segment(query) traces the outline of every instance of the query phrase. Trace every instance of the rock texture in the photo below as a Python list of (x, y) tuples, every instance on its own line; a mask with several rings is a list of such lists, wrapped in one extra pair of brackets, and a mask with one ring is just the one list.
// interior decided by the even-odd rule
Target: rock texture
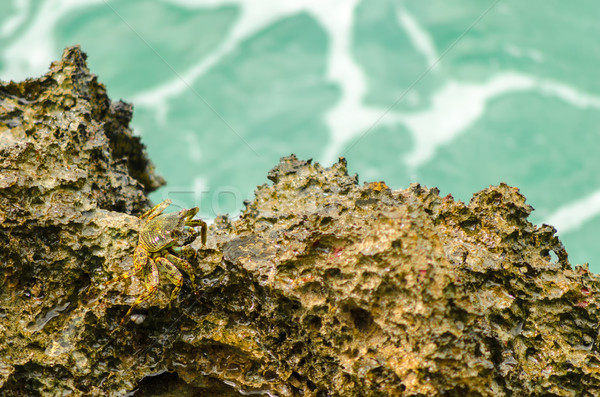
[(582, 265), (572, 268), (552, 226), (533, 226), (527, 219), (532, 210), (518, 190), (503, 184), (475, 194), (468, 205), (420, 185), (392, 192), (382, 181), (359, 185), (356, 176), (348, 176), (343, 158), (329, 169), (291, 156), (283, 159), (267, 176), (273, 183), (260, 186), (238, 220), (219, 217), (210, 228), (207, 246), (192, 242), (199, 255), (193, 263), (199, 288), (195, 295), (187, 282), (170, 314), (166, 306), (172, 285), (167, 284), (122, 327), (116, 325), (144, 286), (137, 277), (103, 288), (102, 283), (130, 268), (140, 222), (136, 216), (150, 206), (145, 194), (163, 181), (155, 175), (139, 140), (129, 132), (130, 105), (109, 102), (103, 87), (86, 68), (84, 53), (74, 46), (40, 79), (0, 85), (0, 394), (8, 396), (104, 395), (121, 396), (136, 390), (135, 396), (170, 395), (390, 396), (480, 395), (485, 396), (600, 396), (600, 355), (597, 347), (599, 278)]

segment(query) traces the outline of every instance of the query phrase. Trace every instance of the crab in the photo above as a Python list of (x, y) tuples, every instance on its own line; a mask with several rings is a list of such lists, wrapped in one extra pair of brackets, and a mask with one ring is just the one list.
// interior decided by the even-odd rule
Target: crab
[(198, 207), (165, 214), (161, 213), (172, 203), (168, 198), (141, 215), (140, 219), (145, 221), (139, 232), (139, 241), (133, 255), (134, 268), (105, 283), (107, 285), (130, 277), (143, 270), (148, 273), (147, 279), (143, 281), (146, 291), (138, 297), (119, 324), (122, 325), (136, 306), (148, 300), (156, 291), (160, 283), (159, 272), (175, 285), (169, 300), (169, 311), (173, 301), (178, 295), (183, 283), (182, 271), (188, 275), (196, 293), (197, 289), (193, 270), (189, 262), (176, 255), (194, 256), (195, 252), (192, 248), (185, 244), (196, 238), (198, 234), (196, 227), (201, 227), (200, 233), (203, 246), (206, 242), (207, 224), (201, 219), (192, 219), (199, 211)]

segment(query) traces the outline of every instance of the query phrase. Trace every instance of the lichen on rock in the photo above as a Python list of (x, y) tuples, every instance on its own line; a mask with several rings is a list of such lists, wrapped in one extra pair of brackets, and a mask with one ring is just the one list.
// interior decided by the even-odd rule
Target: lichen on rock
[(44, 77), (19, 83), (0, 83), (0, 379), (2, 395), (124, 395), (137, 389), (136, 396), (165, 395), (241, 395), (251, 393), (290, 396), (482, 395), (487, 396), (591, 396), (600, 394), (600, 357), (598, 351), (598, 278), (584, 266), (571, 267), (565, 250), (551, 226), (531, 224), (527, 219), (532, 210), (518, 190), (501, 183), (475, 194), (468, 205), (417, 183), (404, 190), (390, 190), (382, 181), (359, 185), (357, 177), (348, 175), (344, 159), (329, 168), (286, 156), (267, 176), (272, 183), (259, 186), (238, 220), (218, 217), (209, 230), (208, 244), (192, 243), (198, 254), (193, 263), (199, 288), (195, 295), (187, 282), (170, 314), (167, 305), (172, 285), (161, 288), (158, 294), (135, 310), (138, 320), (116, 326), (143, 285), (137, 277), (105, 288), (101, 284), (131, 267), (140, 222), (136, 216), (150, 207), (145, 193), (161, 185), (138, 139), (129, 131), (130, 105), (110, 102), (104, 89), (88, 71), (79, 47), (70, 47)]

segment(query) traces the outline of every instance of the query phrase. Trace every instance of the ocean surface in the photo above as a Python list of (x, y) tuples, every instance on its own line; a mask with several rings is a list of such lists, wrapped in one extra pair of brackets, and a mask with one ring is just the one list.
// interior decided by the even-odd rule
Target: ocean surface
[(350, 173), (358, 173), (361, 181), (385, 181), (391, 188), (406, 188), (412, 181), (437, 188), (467, 203), (474, 192), (502, 182), (519, 187), (535, 210), (530, 218), (533, 223), (555, 225), (573, 264), (589, 262), (592, 270), (600, 273), (600, 77), (600, 3), (596, 0), (565, 1), (555, 0), (236, 0), (0, 0), (0, 80), (19, 80), (44, 74), (52, 61), (60, 58), (63, 48), (78, 43), (88, 55), (89, 68), (106, 84), (111, 99), (134, 103), (133, 130), (143, 138), (150, 156), (169, 184), (151, 195), (154, 202), (170, 197), (178, 206), (199, 206), (203, 217), (210, 220), (219, 214), (237, 215), (258, 184), (268, 183), (266, 175), (282, 156), (292, 154), (330, 166), (340, 156), (347, 157)]

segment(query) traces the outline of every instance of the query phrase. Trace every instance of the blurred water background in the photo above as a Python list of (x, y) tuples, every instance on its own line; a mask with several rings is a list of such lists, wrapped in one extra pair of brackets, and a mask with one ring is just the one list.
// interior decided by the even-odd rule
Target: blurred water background
[(347, 157), (350, 173), (358, 173), (361, 181), (384, 181), (393, 188), (406, 188), (412, 181), (437, 188), (467, 203), (474, 192), (503, 181), (518, 187), (535, 209), (531, 219), (535, 224), (548, 223), (557, 228), (573, 264), (588, 262), (593, 271), (600, 272), (600, 245), (596, 240), (600, 226), (600, 69), (600, 2), (593, 0), (570, 2), (551, 0), (231, 0), (0, 0), (0, 80), (19, 80), (44, 74), (52, 61), (60, 58), (63, 47), (79, 43), (87, 54), (90, 68), (106, 86), (112, 99), (134, 103), (133, 130), (142, 137), (150, 156), (169, 184), (151, 196), (155, 202), (169, 197), (181, 206), (199, 206), (204, 219), (223, 213), (238, 214), (256, 186), (267, 182), (266, 173), (289, 153), (330, 166), (340, 156)]

